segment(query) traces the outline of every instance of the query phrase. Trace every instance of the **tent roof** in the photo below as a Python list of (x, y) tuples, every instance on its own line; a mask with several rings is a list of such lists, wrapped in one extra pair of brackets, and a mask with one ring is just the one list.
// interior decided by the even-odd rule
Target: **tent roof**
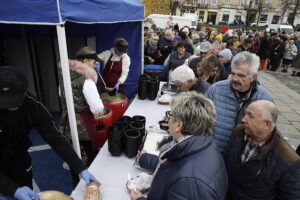
[(140, 21), (144, 21), (144, 5), (136, 0), (41, 0), (37, 1), (23, 0), (11, 0), (7, 1), (2, 1), (0, 8), (0, 23), (36, 24), (63, 24), (67, 21), (71, 21), (81, 23), (112, 23), (119, 22)]

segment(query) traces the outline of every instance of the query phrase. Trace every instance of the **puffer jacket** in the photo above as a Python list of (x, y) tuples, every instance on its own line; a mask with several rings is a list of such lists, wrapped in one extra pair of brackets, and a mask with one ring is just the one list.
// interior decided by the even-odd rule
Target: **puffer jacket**
[[(232, 131), (236, 125), (238, 110), (238, 102), (235, 96), (234, 91), (231, 85), (231, 80), (228, 79), (223, 81), (218, 82), (209, 87), (205, 94), (206, 96), (214, 102), (217, 113), (217, 120), (213, 132), (213, 141), (218, 147), (221, 152), (224, 152), (225, 148), (227, 148), (227, 144), (230, 139)], [(249, 104), (255, 101), (260, 100), (268, 100), (274, 102), (272, 95), (269, 91), (257, 84), (256, 90), (249, 100), (245, 103), (241, 112), (243, 112), (242, 115), (243, 117), (245, 111)]]
[[(214, 145), (212, 145), (212, 136), (192, 136), (180, 142), (167, 151), (162, 157), (161, 159), (167, 159), (167, 161), (160, 165), (153, 179), (147, 199), (152, 200), (165, 200), (169, 199), (176, 200), (220, 200), (224, 199), (227, 191), (228, 184), (225, 166), (222, 157)], [(155, 169), (159, 161), (158, 156), (146, 153), (141, 156), (139, 160), (140, 166), (153, 172)], [(137, 199), (140, 200), (146, 199), (142, 197)]]

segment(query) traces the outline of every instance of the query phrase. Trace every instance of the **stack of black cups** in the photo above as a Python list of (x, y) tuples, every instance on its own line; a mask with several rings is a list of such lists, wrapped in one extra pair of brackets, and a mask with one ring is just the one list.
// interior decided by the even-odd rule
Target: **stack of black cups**
[(138, 94), (139, 98), (143, 100), (147, 98), (147, 97), (151, 100), (155, 100), (157, 96), (158, 90), (159, 92), (159, 87), (160, 81), (158, 77), (156, 76), (151, 76), (143, 74), (143, 75), (140, 76), (139, 81), (138, 90)]
[(108, 148), (110, 152), (113, 156), (120, 156), (122, 149), (126, 155), (130, 158), (134, 157), (137, 153), (140, 146), (143, 138), (145, 134), (145, 118), (146, 117), (137, 115), (133, 117), (132, 118), (128, 116), (122, 116), (117, 123), (116, 123), (108, 129)]

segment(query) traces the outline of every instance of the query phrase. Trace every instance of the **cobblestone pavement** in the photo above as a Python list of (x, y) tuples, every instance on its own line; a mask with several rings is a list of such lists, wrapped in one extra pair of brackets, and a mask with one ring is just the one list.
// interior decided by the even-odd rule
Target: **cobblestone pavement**
[(277, 127), (280, 131), (289, 144), (290, 144), (295, 150), (300, 143), (300, 77), (294, 77), (290, 76), (291, 72), (287, 73), (276, 72), (264, 71), (260, 71), (258, 75), (258, 79), (261, 85), (266, 88), (272, 93), (275, 100), (275, 103), (279, 111), (279, 114), (277, 123)]

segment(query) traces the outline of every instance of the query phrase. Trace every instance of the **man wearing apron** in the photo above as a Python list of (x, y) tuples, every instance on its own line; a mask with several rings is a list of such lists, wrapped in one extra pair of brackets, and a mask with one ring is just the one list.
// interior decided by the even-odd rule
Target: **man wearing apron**
[[(98, 58), (103, 61), (105, 68), (104, 66), (103, 78), (105, 82), (107, 87), (114, 88), (119, 92), (124, 94), (125, 90), (124, 83), (126, 80), (128, 75), (130, 63), (130, 59), (128, 55), (127, 54), (128, 46), (128, 42), (123, 38), (117, 38), (115, 41), (115, 47), (105, 51), (98, 54)], [(102, 91), (104, 91), (103, 88)]]

